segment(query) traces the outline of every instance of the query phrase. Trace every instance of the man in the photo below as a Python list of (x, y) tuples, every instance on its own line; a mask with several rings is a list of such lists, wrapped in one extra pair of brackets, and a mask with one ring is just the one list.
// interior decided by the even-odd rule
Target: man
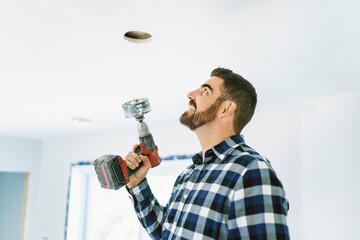
[(259, 155), (256, 151), (245, 144), (243, 137), (239, 134), (252, 117), (256, 106), (257, 96), (254, 87), (246, 80), (230, 70), (222, 68), (212, 70), (211, 77), (201, 87), (189, 93), (189, 109), (180, 117), (180, 122), (195, 132), (201, 145), (202, 151), (193, 156), (193, 164), (178, 176), (168, 203), (165, 207), (161, 206), (153, 195), (146, 179), (146, 175), (151, 166), (147, 157), (139, 156), (132, 151), (125, 157), (128, 167), (134, 169), (142, 160), (143, 166), (131, 177), (127, 187), (138, 217), (141, 223), (153, 239), (289, 239), (289, 233), (286, 221), (288, 205), (283, 187), (267, 159)]

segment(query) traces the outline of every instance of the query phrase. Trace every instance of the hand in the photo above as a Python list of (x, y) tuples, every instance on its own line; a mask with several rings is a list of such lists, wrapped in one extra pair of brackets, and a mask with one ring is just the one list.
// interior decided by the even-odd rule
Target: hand
[(138, 167), (140, 162), (143, 162), (143, 166), (139, 168), (136, 172), (129, 177), (129, 181), (126, 186), (130, 189), (135, 186), (137, 185), (146, 177), (147, 173), (151, 167), (151, 164), (148, 158), (148, 157), (141, 155), (136, 154), (134, 151), (138, 145), (134, 145), (133, 147), (133, 151), (129, 152), (125, 157), (124, 161), (126, 162), (127, 167), (131, 169), (136, 169), (134, 168)]

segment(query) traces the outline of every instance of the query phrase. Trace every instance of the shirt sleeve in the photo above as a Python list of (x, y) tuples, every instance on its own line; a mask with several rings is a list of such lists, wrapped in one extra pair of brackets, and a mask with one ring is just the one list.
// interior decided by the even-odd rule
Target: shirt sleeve
[(257, 160), (250, 164), (243, 176), (239, 181), (229, 196), (229, 212), (228, 217), (229, 235), (229, 239), (290, 239), (286, 218), (289, 204), (286, 198), (284, 188), (268, 162)]
[(129, 190), (128, 187), (129, 196), (132, 201), (138, 218), (140, 222), (152, 239), (161, 239), (162, 231), (162, 225), (165, 219), (166, 213), (167, 208), (160, 205), (159, 203), (152, 193), (149, 185), (145, 178), (141, 183)]

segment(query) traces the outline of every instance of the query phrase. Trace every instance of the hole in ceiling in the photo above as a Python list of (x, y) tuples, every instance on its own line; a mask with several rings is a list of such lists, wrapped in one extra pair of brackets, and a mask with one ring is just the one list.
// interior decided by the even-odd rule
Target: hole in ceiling
[(137, 43), (146, 43), (152, 40), (152, 38), (151, 34), (145, 32), (139, 31), (129, 31), (124, 34), (124, 39), (130, 42)]

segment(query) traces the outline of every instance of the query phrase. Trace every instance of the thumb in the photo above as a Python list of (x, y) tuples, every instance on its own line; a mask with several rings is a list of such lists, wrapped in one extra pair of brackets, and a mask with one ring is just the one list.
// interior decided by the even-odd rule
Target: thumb
[(150, 161), (148, 157), (140, 154), (139, 156), (141, 160), (143, 162), (143, 166), (144, 165), (148, 167), (151, 167), (151, 165)]
[(135, 150), (138, 146), (138, 144), (134, 144), (136, 145), (133, 145), (132, 150), (135, 151)]

